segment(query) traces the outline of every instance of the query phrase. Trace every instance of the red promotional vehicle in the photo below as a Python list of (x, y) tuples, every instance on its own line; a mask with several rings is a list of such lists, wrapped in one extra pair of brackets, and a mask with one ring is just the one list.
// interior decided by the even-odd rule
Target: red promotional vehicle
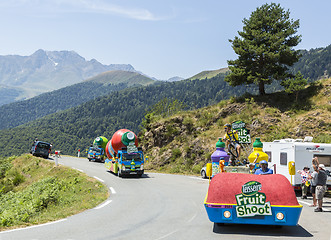
[(293, 188), (287, 178), (279, 174), (259, 175), (240, 173), (225, 173), (216, 174), (211, 180), (204, 204), (210, 221), (219, 224), (229, 223), (242, 224), (282, 225), (293, 226), (297, 225), (303, 207), (298, 203)]

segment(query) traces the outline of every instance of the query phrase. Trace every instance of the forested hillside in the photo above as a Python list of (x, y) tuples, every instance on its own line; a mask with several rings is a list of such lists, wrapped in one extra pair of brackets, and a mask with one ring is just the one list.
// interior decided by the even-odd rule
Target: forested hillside
[(309, 50), (301, 50), (302, 57), (299, 60), (292, 68), (293, 73), (299, 71), (303, 74), (305, 78), (309, 78), (311, 82), (312, 81), (322, 78), (326, 78), (331, 76), (331, 45), (330, 45), (325, 48), (318, 48)]
[(47, 115), (77, 106), (90, 100), (102, 96), (109, 95), (112, 91), (117, 91), (134, 86), (142, 86), (154, 83), (155, 81), (140, 74), (135, 72), (117, 71), (112, 71), (103, 73), (80, 83), (37, 96), (28, 100), (13, 103), (6, 105), (0, 106), (0, 129), (12, 128), (34, 120)]
[(47, 141), (53, 143), (55, 149), (61, 150), (65, 154), (75, 154), (78, 148), (83, 149), (90, 145), (94, 138), (100, 135), (103, 135), (110, 138), (115, 131), (121, 128), (128, 128), (138, 133), (140, 124), (149, 106), (150, 106), (165, 98), (172, 99), (177, 99), (185, 104), (187, 109), (195, 109), (210, 105), (232, 96), (241, 95), (246, 92), (247, 88), (243, 86), (232, 88), (224, 80), (225, 75), (221, 74), (216, 77), (205, 80), (188, 80), (176, 82), (164, 83), (142, 87), (131, 88), (117, 92), (107, 96), (101, 97), (65, 111), (53, 114), (24, 125), (12, 129), (0, 131), (0, 155), (5, 156), (28, 152), (32, 142), (37, 137), (41, 140)]
[[(253, 142), (257, 136), (264, 142), (287, 138), (302, 139), (306, 136), (312, 136), (315, 143), (331, 143), (331, 79), (325, 79), (318, 83), (307, 86), (299, 94), (299, 100), (296, 104), (294, 94), (288, 94), (284, 91), (260, 96), (247, 96), (222, 101), (217, 104), (196, 110), (179, 112), (170, 116), (163, 116), (156, 114), (145, 123), (145, 128), (141, 132), (140, 141), (144, 151), (150, 157), (145, 169), (173, 173), (198, 174), (203, 166), (211, 160), (211, 154), (215, 151), (218, 138), (224, 136), (224, 124), (239, 121), (245, 122)], [(241, 159), (246, 159), (252, 151), (251, 145), (246, 145), (241, 155)]]
[[(309, 78), (309, 82), (315, 81), (322, 78), (327, 78), (331, 76), (331, 45), (324, 48), (319, 48), (308, 50), (300, 50), (301, 57), (298, 62), (293, 65), (290, 69), (292, 73), (301, 72), (305, 78)], [(230, 70), (227, 68), (221, 68), (221, 69), (210, 71), (204, 71), (191, 77), (190, 79), (201, 79), (210, 78), (220, 73), (224, 73)], [(275, 90), (283, 89), (278, 83)]]

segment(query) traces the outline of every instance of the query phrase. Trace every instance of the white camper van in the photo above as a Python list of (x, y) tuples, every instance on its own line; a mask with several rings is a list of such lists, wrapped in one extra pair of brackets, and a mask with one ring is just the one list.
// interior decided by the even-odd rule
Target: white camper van
[[(269, 167), (274, 166), (277, 174), (281, 174), (287, 177), (290, 182), (291, 182), (295, 189), (301, 189), (301, 177), (297, 170), (302, 170), (305, 166), (309, 167), (311, 172), (313, 171), (312, 166), (312, 157), (318, 157), (319, 163), (324, 164), (327, 170), (328, 177), (327, 180), (328, 189), (331, 189), (331, 144), (321, 143), (312, 143), (312, 137), (306, 137), (304, 140), (300, 139), (288, 139), (276, 140), (273, 142), (263, 142), (263, 150), (269, 157)], [(296, 174), (292, 177), (289, 173), (288, 163), (292, 161), (295, 163), (295, 170)]]

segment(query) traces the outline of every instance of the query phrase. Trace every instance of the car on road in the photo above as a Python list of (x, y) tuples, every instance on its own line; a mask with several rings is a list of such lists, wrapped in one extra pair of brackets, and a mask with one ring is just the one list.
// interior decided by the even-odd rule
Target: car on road
[(31, 148), (31, 149), (30, 153), (34, 156), (38, 156), (42, 157), (46, 159), (48, 158), (51, 150), (51, 146), (50, 143), (39, 141), (35, 141), (37, 142), (34, 142)]
[(206, 179), (207, 177), (206, 170), (206, 166), (202, 167), (202, 168), (200, 172), (200, 173), (202, 177), (202, 178)]

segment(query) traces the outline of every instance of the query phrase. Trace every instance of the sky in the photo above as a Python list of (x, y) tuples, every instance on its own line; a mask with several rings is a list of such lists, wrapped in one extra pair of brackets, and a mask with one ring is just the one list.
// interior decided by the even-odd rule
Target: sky
[(251, 13), (264, 4), (273, 2), (290, 11), (290, 17), (294, 20), (300, 19), (300, 26), (297, 34), (302, 35), (302, 40), (296, 49), (308, 49), (325, 47), (331, 44), (331, 0), (280, 0), (276, 1), (246, 0), (227, 1), (221, 0), (53, 0), (2, 0), (0, 4), (0, 55), (14, 55), (29, 56), (39, 49), (50, 51), (60, 51), (65, 50), (74, 51), (87, 60), (95, 59), (103, 64), (130, 64), (138, 71), (161, 80), (165, 80), (175, 76), (188, 78), (202, 71), (209, 70), (214, 70), (227, 67), (227, 60), (233, 60), (237, 58), (228, 40), (238, 36), (238, 31), (242, 31), (244, 18), (249, 18)]

